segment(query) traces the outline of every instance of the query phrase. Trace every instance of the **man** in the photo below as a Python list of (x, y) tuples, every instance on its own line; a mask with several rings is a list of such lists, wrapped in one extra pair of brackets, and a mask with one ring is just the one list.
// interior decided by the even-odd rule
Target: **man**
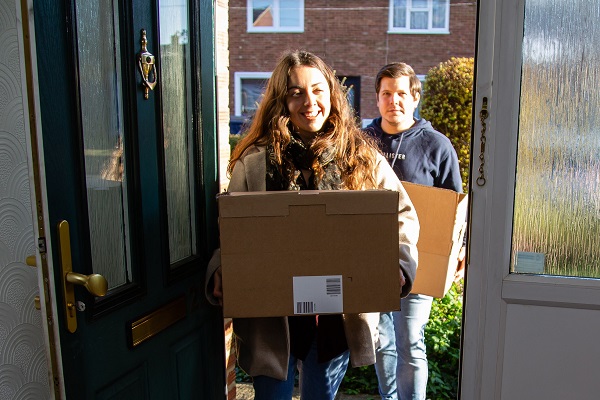
[[(384, 66), (378, 73), (376, 79), (376, 95), (378, 107), (381, 117), (374, 119), (365, 131), (380, 141), (381, 150), (400, 180), (462, 192), (462, 184), (457, 155), (449, 139), (434, 129), (430, 123), (423, 119), (416, 120), (413, 116), (420, 100), (421, 83), (411, 66), (403, 63), (394, 63)], [(401, 311), (381, 314), (379, 326), (380, 340), (375, 366), (379, 382), (379, 389), (382, 399), (425, 400), (428, 375), (428, 370), (424, 336), (425, 327), (428, 321), (433, 299), (429, 296), (417, 294), (410, 294), (401, 300)]]

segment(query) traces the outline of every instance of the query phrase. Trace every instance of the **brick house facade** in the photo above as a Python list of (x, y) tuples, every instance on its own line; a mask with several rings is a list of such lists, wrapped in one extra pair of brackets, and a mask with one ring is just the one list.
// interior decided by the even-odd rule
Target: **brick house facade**
[(375, 98), (374, 77), (381, 66), (394, 61), (402, 61), (412, 65), (418, 75), (425, 75), (430, 68), (453, 57), (473, 57), (475, 50), (476, 15), (477, 5), (475, 0), (450, 0), (449, 23), (449, 33), (423, 34), (388, 33), (388, 25), (390, 0), (304, 0), (304, 33), (249, 33), (247, 25), (247, 0), (229, 0), (230, 102), (231, 115), (236, 115), (235, 108), (236, 95), (234, 73), (239, 72), (270, 72), (282, 52), (289, 49), (304, 49), (319, 55), (341, 76), (356, 77), (361, 84), (357, 98), (361, 118), (370, 119), (378, 116)]

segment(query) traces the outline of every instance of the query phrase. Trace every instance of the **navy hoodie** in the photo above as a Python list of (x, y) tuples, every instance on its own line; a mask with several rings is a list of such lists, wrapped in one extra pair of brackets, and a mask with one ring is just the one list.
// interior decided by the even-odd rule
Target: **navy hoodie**
[(430, 186), (448, 189), (462, 193), (462, 183), (457, 154), (450, 141), (446, 136), (433, 129), (432, 124), (424, 119), (417, 120), (413, 126), (406, 131), (396, 134), (386, 134), (381, 127), (382, 117), (373, 120), (369, 126), (365, 128), (365, 132), (377, 139), (382, 153), (386, 158), (400, 180)]

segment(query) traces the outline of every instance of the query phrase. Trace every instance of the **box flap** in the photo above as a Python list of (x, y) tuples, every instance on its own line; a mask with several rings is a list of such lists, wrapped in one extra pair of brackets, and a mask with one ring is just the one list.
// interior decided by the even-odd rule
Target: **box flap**
[(452, 250), (453, 244), (452, 238), (456, 238), (465, 221), (467, 208), (467, 195), (446, 189), (432, 187), (403, 181), (403, 185), (415, 207), (420, 225), (420, 233), (418, 245), (419, 253), (427, 253), (448, 256)]
[(466, 194), (460, 194), (451, 190), (438, 188), (406, 182), (402, 182), (414, 205), (420, 222), (420, 236), (417, 246), (419, 253), (419, 264), (412, 292), (442, 298), (450, 288), (456, 270), (458, 255), (463, 243), (463, 238), (466, 226), (466, 217), (468, 201)]
[(349, 191), (329, 190), (306, 190), (304, 191), (271, 191), (249, 192), (226, 192), (218, 196), (219, 214), (221, 218), (255, 217), (270, 216), (284, 216), (289, 214), (291, 206), (300, 206), (321, 204), (326, 206), (325, 214), (330, 215), (378, 214), (397, 213), (398, 209), (398, 192), (386, 190)]

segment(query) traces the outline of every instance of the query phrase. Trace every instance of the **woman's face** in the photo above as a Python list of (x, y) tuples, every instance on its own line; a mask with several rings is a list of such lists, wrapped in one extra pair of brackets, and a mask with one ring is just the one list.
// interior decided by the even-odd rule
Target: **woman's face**
[(304, 142), (310, 142), (323, 127), (330, 113), (331, 108), (330, 93), (330, 89), (326, 79), (322, 72), (316, 68), (304, 66), (292, 67), (288, 80), (286, 102), (292, 124), (298, 129), (300, 136)]

